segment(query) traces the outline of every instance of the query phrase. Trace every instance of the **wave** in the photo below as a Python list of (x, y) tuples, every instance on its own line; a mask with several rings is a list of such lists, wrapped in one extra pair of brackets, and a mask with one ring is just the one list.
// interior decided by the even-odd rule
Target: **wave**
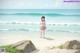
[(31, 31), (28, 29), (0, 29), (0, 31)]
[(76, 15), (72, 14), (73, 15), (69, 14), (65, 14), (53, 13), (0, 13), (0, 15), (29, 15), (38, 16), (43, 15), (47, 16), (45, 15), (50, 16), (80, 16), (80, 15)]
[[(46, 25), (57, 26), (80, 26), (80, 22), (75, 22), (71, 23), (46, 23)], [(26, 23), (22, 22), (0, 22), (0, 24), (17, 24), (18, 26), (18, 24), (31, 25), (40, 25), (40, 23), (38, 22), (33, 22), (35, 23), (31, 22), (24, 22)]]
[(32, 29), (28, 28), (30, 29), (22, 28), (18, 28), (20, 29), (0, 29), (0, 31), (39, 31), (38, 29), (36, 30), (37, 29)]
[(62, 15), (63, 14), (51, 13), (0, 13), (0, 15), (50, 15), (48, 16), (56, 15), (54, 16), (58, 15)]
[[(40, 31), (40, 30), (28, 29), (0, 29), (0, 31)], [(76, 31), (66, 30), (54, 30), (56, 31), (49, 29), (45, 31), (47, 31), (59, 32), (65, 32), (76, 33), (80, 33), (80, 31)]]
[(80, 33), (80, 31), (76, 31), (66, 30), (56, 30), (59, 32), (65, 32), (76, 33)]

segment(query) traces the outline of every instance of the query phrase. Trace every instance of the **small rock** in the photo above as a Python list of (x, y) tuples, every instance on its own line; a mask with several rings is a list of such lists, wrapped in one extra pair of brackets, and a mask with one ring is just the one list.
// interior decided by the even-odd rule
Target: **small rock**
[(80, 53), (80, 49), (79, 51), (74, 52), (76, 53)]

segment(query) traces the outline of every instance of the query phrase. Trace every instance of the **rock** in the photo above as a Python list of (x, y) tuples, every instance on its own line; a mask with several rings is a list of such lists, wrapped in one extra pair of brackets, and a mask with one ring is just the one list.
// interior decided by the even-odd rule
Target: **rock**
[(12, 45), (11, 47), (16, 48), (16, 49), (21, 51), (23, 53), (29, 53), (35, 50), (36, 50), (36, 49), (33, 43), (29, 40), (25, 40), (18, 42)]
[(6, 49), (4, 48), (0, 48), (0, 53), (6, 53)]
[(74, 46), (71, 48), (76, 49), (78, 48), (78, 45), (72, 45)]
[(79, 51), (73, 52), (76, 53), (80, 53), (80, 49)]
[(68, 49), (80, 49), (80, 42), (76, 40), (71, 40), (73, 41), (67, 41), (63, 46), (63, 48)]

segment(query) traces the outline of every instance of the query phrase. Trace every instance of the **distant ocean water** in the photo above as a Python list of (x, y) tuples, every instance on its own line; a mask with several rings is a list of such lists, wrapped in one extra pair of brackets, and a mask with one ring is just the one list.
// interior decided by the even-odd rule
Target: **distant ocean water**
[(80, 9), (21, 9), (23, 10), (17, 9), (0, 9), (0, 31), (9, 31), (13, 30), (11, 31), (15, 30), (19, 30), (23, 31), (21, 30), (26, 31), (39, 31), (40, 29), (41, 16), (45, 16), (46, 18), (46, 23), (47, 27), (46, 31), (57, 31), (72, 32), (79, 32), (80, 34)]

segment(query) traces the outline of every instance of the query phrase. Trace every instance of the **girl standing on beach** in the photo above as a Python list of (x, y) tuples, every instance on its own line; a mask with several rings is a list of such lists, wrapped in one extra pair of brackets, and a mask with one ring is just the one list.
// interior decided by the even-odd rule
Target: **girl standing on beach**
[(40, 38), (45, 38), (45, 33), (46, 25), (45, 20), (45, 16), (42, 16), (41, 18), (41, 22), (40, 26), (41, 24), (40, 28), (41, 32), (40, 34)]

